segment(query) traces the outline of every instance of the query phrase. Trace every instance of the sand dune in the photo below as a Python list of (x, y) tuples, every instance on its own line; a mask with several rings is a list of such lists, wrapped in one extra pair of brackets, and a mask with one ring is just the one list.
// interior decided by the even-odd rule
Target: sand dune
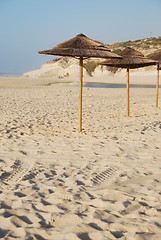
[(77, 130), (78, 122), (78, 87), (71, 84), (54, 84), (52, 79), (38, 80), (27, 78), (0, 78), (0, 85), (1, 114), (0, 123), (0, 239), (35, 239), (64, 240), (88, 239), (97, 240), (112, 239), (133, 240), (148, 239), (157, 240), (161, 238), (161, 180), (160, 176), (161, 166), (161, 104), (159, 96), (159, 108), (155, 109), (155, 89), (135, 88), (130, 89), (130, 119), (126, 118), (126, 88), (103, 89), (83, 88), (83, 131), (80, 135)]

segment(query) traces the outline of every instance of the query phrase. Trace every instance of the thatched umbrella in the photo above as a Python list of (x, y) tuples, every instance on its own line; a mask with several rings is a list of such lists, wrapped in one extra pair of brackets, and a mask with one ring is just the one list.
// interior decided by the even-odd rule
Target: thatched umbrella
[(79, 82), (79, 132), (83, 131), (82, 130), (82, 93), (83, 73), (83, 59), (91, 57), (102, 58), (122, 58), (116, 54), (112, 53), (106, 46), (99, 42), (91, 39), (82, 34), (80, 34), (75, 37), (69, 40), (64, 42), (57, 45), (53, 48), (48, 50), (40, 51), (37, 53), (44, 54), (53, 55), (66, 56), (79, 58), (80, 73)]
[(126, 48), (118, 54), (124, 58), (120, 59), (109, 59), (100, 63), (102, 65), (110, 66), (114, 67), (123, 68), (127, 68), (127, 115), (129, 118), (129, 69), (131, 69), (143, 67), (153, 65), (155, 65), (157, 62), (144, 57), (144, 55), (138, 51), (135, 50), (129, 47)]
[(159, 70), (161, 70), (161, 50), (159, 50), (155, 51), (155, 52), (148, 55), (146, 56), (150, 59), (152, 59), (158, 61), (157, 66), (157, 79), (156, 94), (156, 108), (158, 108), (158, 101), (159, 87)]

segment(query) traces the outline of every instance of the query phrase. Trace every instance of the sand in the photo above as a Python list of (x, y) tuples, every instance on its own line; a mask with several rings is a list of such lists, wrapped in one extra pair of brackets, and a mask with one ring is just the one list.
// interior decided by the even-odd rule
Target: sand
[(52, 79), (0, 78), (0, 103), (1, 107), (0, 128), (0, 238), (7, 239), (86, 240), (102, 240), (106, 239), (137, 240), (145, 239), (150, 240), (156, 240), (161, 239), (161, 114), (161, 102), (159, 96), (159, 109), (155, 108), (156, 88), (130, 88), (130, 117), (126, 118), (126, 88), (83, 88), (83, 132), (78, 134), (78, 87), (72, 84), (73, 80), (69, 80), (64, 83)]

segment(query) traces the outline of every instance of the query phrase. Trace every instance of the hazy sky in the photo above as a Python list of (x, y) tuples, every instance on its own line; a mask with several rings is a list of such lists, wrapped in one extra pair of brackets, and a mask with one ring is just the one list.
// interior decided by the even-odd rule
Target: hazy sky
[(156, 37), (161, 36), (161, 0), (0, 0), (0, 72), (16, 73), (20, 73), (32, 70), (37, 69), (45, 62), (53, 58), (52, 56), (40, 55), (38, 54), (38, 50), (43, 50), (53, 47), (57, 44), (73, 37), (80, 33), (83, 33), (93, 39), (108, 43), (146, 38), (153, 36)]

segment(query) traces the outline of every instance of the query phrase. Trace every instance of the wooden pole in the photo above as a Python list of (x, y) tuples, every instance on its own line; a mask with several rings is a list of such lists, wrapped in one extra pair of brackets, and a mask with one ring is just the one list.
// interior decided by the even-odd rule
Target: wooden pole
[(127, 117), (129, 117), (129, 111), (130, 113), (129, 108), (129, 68), (127, 68)]
[(83, 75), (83, 59), (84, 58), (80, 57), (79, 65), (80, 69), (79, 78), (79, 132), (82, 132), (82, 91)]
[(156, 93), (156, 108), (158, 108), (158, 100), (159, 86), (159, 64), (157, 64), (157, 80)]

